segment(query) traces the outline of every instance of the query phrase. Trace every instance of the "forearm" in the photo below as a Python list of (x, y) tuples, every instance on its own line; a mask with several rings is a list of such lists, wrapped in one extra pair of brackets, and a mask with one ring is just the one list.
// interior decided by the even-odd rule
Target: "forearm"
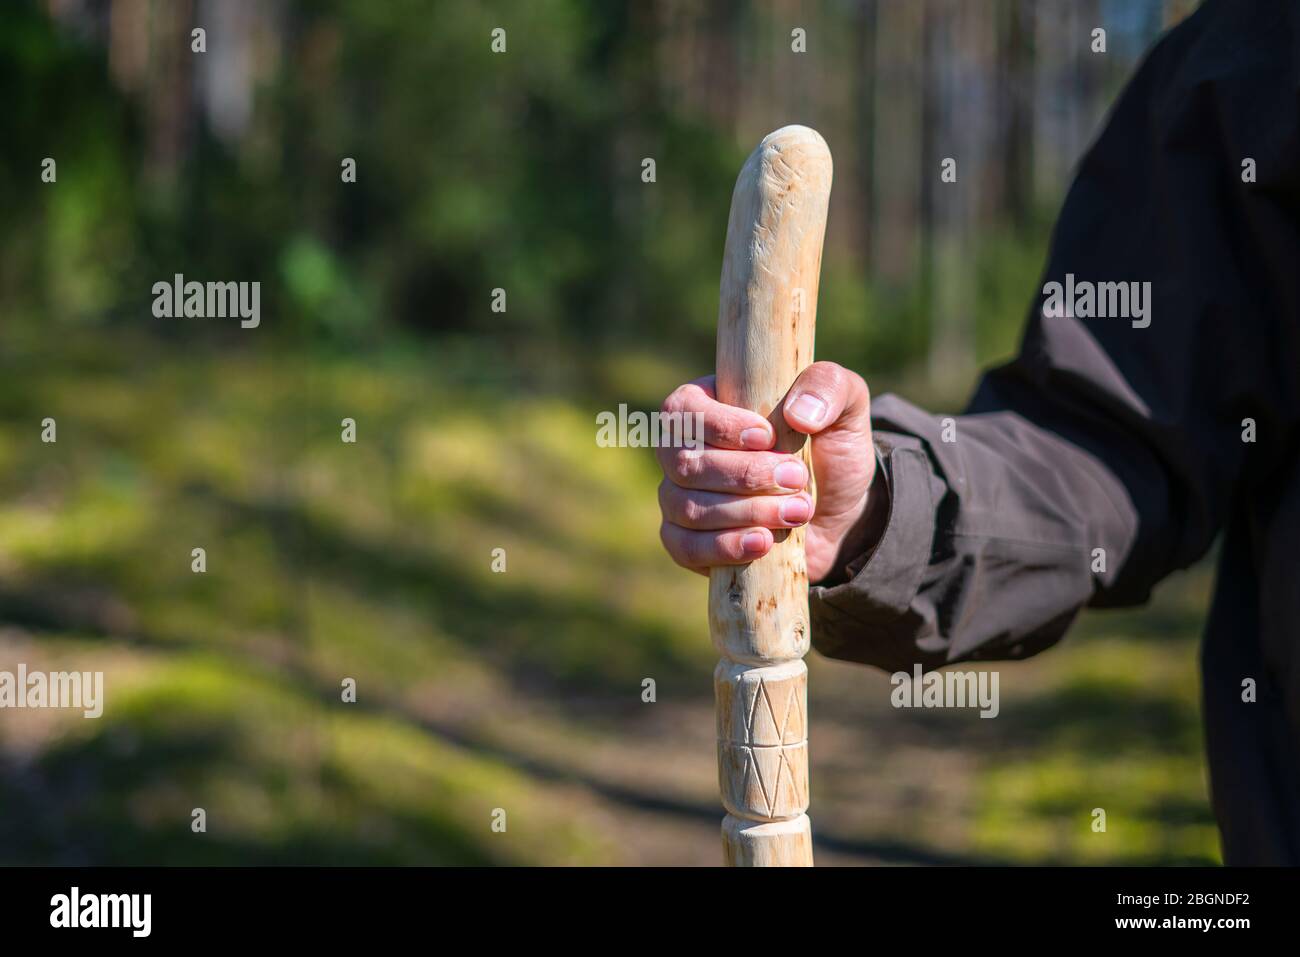
[(1101, 575), (1093, 550), (1101, 547), (1109, 562), (1121, 562), (1133, 543), (1136, 518), (1119, 482), (1095, 457), (1051, 432), (1033, 427), (1011, 413), (942, 419), (892, 397), (882, 397), (876, 408), (877, 445), (881, 466), (871, 505), (843, 549), (839, 573), (812, 590), (813, 642), (824, 654), (898, 670), (919, 662), (928, 668), (961, 660), (1026, 657), (1058, 641), (1079, 609), (1092, 598)]

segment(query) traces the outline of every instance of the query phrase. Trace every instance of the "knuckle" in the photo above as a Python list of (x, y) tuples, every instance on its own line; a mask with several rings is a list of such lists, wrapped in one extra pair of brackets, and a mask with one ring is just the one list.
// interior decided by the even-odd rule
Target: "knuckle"
[(696, 535), (683, 535), (681, 540), (680, 549), (685, 563), (691, 566), (699, 567), (708, 564), (703, 545), (702, 536)]
[(661, 543), (669, 556), (676, 564), (688, 569), (694, 565), (690, 558), (688, 540), (669, 521), (661, 522), (660, 533)]
[(661, 412), (668, 414), (680, 411), (685, 405), (685, 394), (689, 386), (683, 385), (673, 390), (663, 401), (661, 405)]
[(739, 533), (727, 535), (723, 541), (721, 549), (730, 560), (741, 561), (744, 557), (744, 551), (742, 541), (743, 535)]
[(831, 362), (819, 363), (819, 377), (827, 392), (832, 395), (842, 392), (847, 381), (846, 370), (838, 364)]
[(699, 467), (699, 457), (694, 450), (686, 448), (679, 448), (673, 452), (671, 462), (672, 475), (677, 479), (683, 481), (688, 481), (698, 473)]
[(704, 517), (707, 509), (700, 503), (694, 499), (686, 496), (681, 503), (680, 510), (681, 515), (685, 523), (689, 526), (694, 526), (699, 524)]
[(676, 487), (666, 478), (660, 482), (657, 492), (658, 503), (662, 514), (666, 517), (671, 506), (673, 491)]

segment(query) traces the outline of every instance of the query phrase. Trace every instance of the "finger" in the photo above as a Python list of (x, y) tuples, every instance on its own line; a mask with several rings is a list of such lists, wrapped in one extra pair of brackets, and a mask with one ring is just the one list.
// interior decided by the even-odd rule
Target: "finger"
[(815, 435), (833, 425), (844, 427), (856, 427), (864, 417), (869, 416), (870, 400), (868, 388), (861, 376), (835, 363), (815, 362), (803, 371), (789, 391), (783, 405), (783, 414), (788, 424), (797, 431)]
[(773, 452), (750, 452), (709, 448), (701, 449), (682, 448), (676, 449), (660, 447), (656, 451), (665, 475), (672, 483), (685, 488), (739, 494), (779, 494), (802, 490), (808, 485), (808, 471), (800, 459), (792, 455)]
[[(661, 408), (661, 416), (668, 416), (672, 427), (671, 433), (676, 439), (688, 434), (699, 440), (701, 425), (703, 443), (716, 447), (737, 450), (768, 450), (775, 442), (774, 430), (768, 420), (754, 412), (719, 402), (715, 399), (713, 376), (682, 385), (665, 399)], [(692, 417), (690, 431), (684, 431), (688, 417)], [(675, 440), (674, 444), (680, 446), (683, 442)]]
[(807, 523), (813, 513), (813, 502), (806, 492), (780, 496), (741, 496), (684, 489), (665, 479), (659, 489), (660, 508), (664, 519), (683, 528), (698, 530), (716, 530), (760, 526), (775, 529), (793, 528)]
[(712, 567), (742, 564), (754, 561), (766, 554), (773, 544), (772, 532), (761, 527), (735, 529), (724, 531), (707, 531), (689, 530), (666, 521), (661, 524), (661, 539), (670, 557), (682, 567), (699, 570)]

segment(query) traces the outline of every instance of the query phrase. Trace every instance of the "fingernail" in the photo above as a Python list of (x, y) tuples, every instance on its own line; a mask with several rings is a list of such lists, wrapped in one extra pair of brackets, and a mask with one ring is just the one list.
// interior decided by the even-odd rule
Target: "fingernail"
[(743, 448), (761, 450), (770, 448), (772, 443), (771, 433), (768, 429), (755, 427), (743, 430), (739, 437)]
[(742, 539), (742, 548), (746, 553), (757, 554), (762, 552), (766, 547), (766, 536), (758, 532), (751, 532), (745, 534)]
[(787, 524), (794, 525), (801, 525), (809, 519), (811, 511), (811, 503), (802, 496), (794, 496), (784, 500), (781, 504), (779, 510), (781, 520)]
[(807, 472), (802, 463), (795, 461), (787, 461), (777, 466), (774, 471), (774, 478), (777, 484), (785, 489), (798, 490), (805, 487), (807, 480)]
[(794, 400), (790, 407), (791, 414), (803, 423), (812, 426), (820, 426), (827, 412), (828, 407), (826, 402), (819, 397), (811, 393), (803, 393)]

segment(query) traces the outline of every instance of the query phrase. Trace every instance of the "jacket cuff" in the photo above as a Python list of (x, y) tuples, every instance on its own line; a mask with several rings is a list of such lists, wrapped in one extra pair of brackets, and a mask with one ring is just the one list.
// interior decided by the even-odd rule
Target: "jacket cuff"
[(853, 576), (845, 583), (829, 586), (815, 586), (810, 589), (811, 641), (820, 653), (832, 657), (888, 666), (902, 654), (914, 653), (908, 637), (914, 632), (914, 621), (903, 628), (896, 628), (911, 607), (931, 559), (936, 528), (930, 464), (926, 453), (909, 437), (877, 433), (877, 465), (883, 467), (889, 496), (889, 510), (884, 530), (874, 550), (850, 562), (846, 570)]

